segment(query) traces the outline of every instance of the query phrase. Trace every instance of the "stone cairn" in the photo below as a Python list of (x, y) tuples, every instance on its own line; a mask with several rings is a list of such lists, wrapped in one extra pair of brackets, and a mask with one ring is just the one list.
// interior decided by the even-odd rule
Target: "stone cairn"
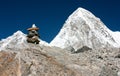
[(39, 42), (39, 36), (38, 32), (39, 28), (36, 27), (34, 23), (32, 26), (33, 27), (26, 29), (28, 30), (27, 41), (29, 43), (39, 44), (40, 40)]

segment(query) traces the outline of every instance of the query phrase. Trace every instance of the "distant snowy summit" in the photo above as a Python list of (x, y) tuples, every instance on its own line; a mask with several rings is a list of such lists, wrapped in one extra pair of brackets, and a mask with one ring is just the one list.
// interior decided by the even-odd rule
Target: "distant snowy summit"
[[(10, 48), (14, 49), (12, 48), (17, 49), (21, 49), (29, 47), (27, 40), (26, 42), (27, 39), (27, 35), (20, 31), (15, 32), (12, 36), (7, 37), (9, 38), (3, 39), (0, 41), (0, 51), (3, 50), (8, 49), (12, 49)], [(49, 46), (50, 45), (46, 42), (40, 39), (40, 41), (39, 45)]]
[[(90, 12), (82, 8), (79, 8), (69, 16), (62, 28), (56, 37), (52, 40), (50, 44), (40, 39), (40, 44), (38, 45), (51, 46), (51, 47), (54, 46), (59, 47), (64, 49), (67, 48), (72, 48), (76, 50), (80, 49), (80, 48), (85, 46), (89, 48), (95, 49), (111, 47), (120, 48), (120, 32), (114, 32), (108, 29), (100, 19), (96, 17)], [(11, 36), (7, 38), (0, 41), (0, 50), (7, 49), (15, 48), (20, 49), (24, 48), (29, 47), (28, 42), (27, 44), (26, 37), (27, 35), (21, 32), (22, 31), (18, 31)], [(36, 27), (34, 23), (33, 26), (34, 29)]]
[(50, 45), (62, 48), (72, 47), (73, 48), (76, 50), (84, 46), (88, 46), (87, 47), (95, 49), (109, 47), (120, 47), (120, 32), (113, 32), (107, 28), (104, 24), (100, 19), (96, 17), (90, 12), (89, 11), (82, 8), (78, 8), (75, 12), (71, 13), (73, 14), (69, 16), (64, 25), (56, 37), (51, 41)]

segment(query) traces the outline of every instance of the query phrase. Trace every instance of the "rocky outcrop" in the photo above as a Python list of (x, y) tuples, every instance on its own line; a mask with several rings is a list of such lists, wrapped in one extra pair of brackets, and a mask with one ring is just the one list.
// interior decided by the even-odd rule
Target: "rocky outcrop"
[(91, 50), (93, 49), (88, 50), (81, 48), (82, 50), (82, 52), (74, 53), (69, 52), (71, 51), (63, 50), (61, 49), (56, 47), (52, 47), (40, 45), (30, 44), (29, 43), (27, 44), (29, 47), (19, 49), (15, 48), (11, 48), (3, 50), (0, 53), (0, 76), (107, 76), (116, 76), (118, 75), (120, 70), (120, 66), (119, 61), (120, 63), (120, 59), (119, 57), (115, 57), (120, 53), (120, 50), (119, 49), (111, 48), (107, 49)]
[[(52, 57), (49, 53), (46, 52), (50, 50), (52, 54), (51, 48), (47, 48), (47, 51), (45, 50), (45, 46), (42, 50), (42, 48), (38, 47), (36, 47), (36, 45), (29, 44), (30, 47), (35, 47), (33, 48), (28, 48), (21, 50), (17, 50), (16, 48), (16, 51), (11, 50), (7, 50), (7, 49), (3, 51), (0, 52), (0, 76), (76, 76), (76, 73), (70, 69), (65, 66), (65, 65), (60, 63), (60, 61), (59, 63), (53, 55)], [(45, 53), (44, 51), (45, 51), (46, 51)]]

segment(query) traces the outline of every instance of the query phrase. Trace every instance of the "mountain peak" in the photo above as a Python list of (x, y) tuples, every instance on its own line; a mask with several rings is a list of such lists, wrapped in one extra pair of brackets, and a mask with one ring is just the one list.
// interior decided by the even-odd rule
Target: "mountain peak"
[(120, 44), (118, 45), (113, 36), (113, 32), (107, 28), (104, 24), (100, 19), (96, 17), (90, 12), (89, 11), (82, 8), (79, 8), (69, 16), (62, 28), (58, 34), (53, 40), (50, 44), (54, 46), (60, 47), (62, 48), (71, 47), (71, 46), (76, 50), (82, 47), (82, 46), (86, 46), (94, 49), (107, 47), (110, 46), (116, 47), (120, 46)]
[(19, 30), (12, 35), (18, 35), (18, 36), (22, 35), (26, 35), (21, 31)]
[(91, 12), (85, 9), (80, 7), (81, 8), (76, 9), (70, 16), (71, 18), (71, 16), (80, 17), (78, 16), (83, 17), (89, 16), (94, 17), (95, 17)]
[(85, 9), (81, 7), (77, 8), (73, 13), (74, 14), (79, 14), (79, 15), (88, 13), (91, 14), (92, 14), (92, 13)]
[(9, 38), (4, 39), (3, 38), (1, 42), (0, 40), (0, 47), (1, 45), (0, 50), (2, 50), (8, 48), (15, 48), (16, 47), (21, 48), (22, 45), (19, 44), (21, 44), (25, 42), (26, 42), (26, 35), (20, 31), (15, 32), (12, 36), (7, 37)]
[[(0, 51), (7, 48), (13, 48), (22, 49), (28, 47), (28, 44), (26, 40), (26, 33), (25, 35), (22, 31), (18, 31), (13, 34), (14, 35), (7, 37), (9, 38), (3, 39), (0, 41), (0, 47), (1, 45), (0, 50)], [(40, 45), (43, 45), (48, 46), (50, 45), (46, 42), (40, 39)]]
[[(93, 22), (97, 22), (96, 23), (98, 22), (102, 24), (103, 24), (100, 19), (96, 17), (89, 11), (85, 9), (80, 7), (81, 8), (76, 9), (68, 18), (66, 21), (66, 24), (62, 27), (66, 27), (66, 25), (70, 25), (75, 23), (79, 21), (80, 22), (83, 22), (80, 24), (88, 24), (88, 26), (92, 29), (94, 29), (95, 24), (94, 26), (93, 23)], [(80, 20), (81, 20), (82, 21), (80, 21)], [(95, 20), (96, 21), (94, 21), (94, 20)], [(77, 26), (77, 25), (76, 24), (76, 26)], [(98, 26), (99, 26), (99, 25), (98, 24)], [(101, 24), (101, 26), (102, 26), (102, 25)], [(105, 27), (105, 26), (104, 25), (104, 27)]]

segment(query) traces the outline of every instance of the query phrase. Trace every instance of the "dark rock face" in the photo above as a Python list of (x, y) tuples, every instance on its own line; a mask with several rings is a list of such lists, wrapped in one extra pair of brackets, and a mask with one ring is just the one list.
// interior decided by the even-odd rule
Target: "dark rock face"
[(114, 57), (116, 58), (120, 58), (120, 54), (119, 54)]
[(73, 53), (78, 53), (90, 50), (91, 50), (93, 49), (86, 46), (81, 47), (83, 48), (77, 49), (78, 50)]

